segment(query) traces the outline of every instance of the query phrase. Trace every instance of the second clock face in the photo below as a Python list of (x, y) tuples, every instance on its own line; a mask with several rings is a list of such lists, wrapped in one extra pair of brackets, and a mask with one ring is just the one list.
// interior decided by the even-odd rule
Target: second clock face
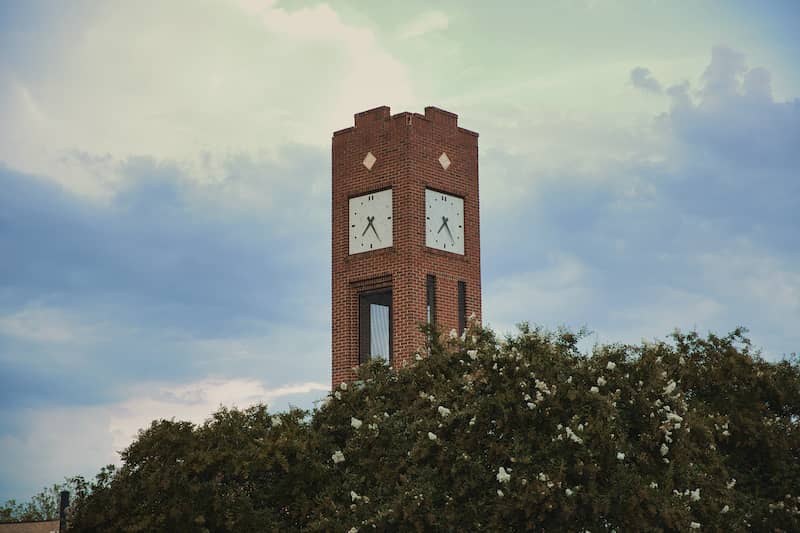
[(356, 197), (350, 198), (349, 203), (349, 254), (355, 254), (393, 246), (392, 203), (392, 189), (385, 190)]
[(426, 246), (462, 255), (464, 254), (464, 219), (463, 198), (429, 189), (425, 189), (426, 222)]

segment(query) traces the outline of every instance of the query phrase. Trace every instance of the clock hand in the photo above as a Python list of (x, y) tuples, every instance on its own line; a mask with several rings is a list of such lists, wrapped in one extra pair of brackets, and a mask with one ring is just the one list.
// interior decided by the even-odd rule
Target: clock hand
[(364, 231), (362, 233), (362, 237), (364, 236), (370, 227), (373, 223), (374, 217), (370, 217), (368, 216), (367, 218), (368, 222), (367, 226), (366, 226)]
[(373, 232), (375, 233), (376, 237), (377, 238), (380, 243), (381, 241), (381, 240), (378, 234), (376, 229), (372, 223), (370, 223), (372, 226)]
[(448, 225), (446, 223), (445, 225), (446, 230), (447, 228), (447, 232), (450, 238), (452, 243), (455, 244), (453, 237)]
[(447, 227), (447, 223), (448, 219), (447, 217), (442, 216), (443, 223), (442, 224), (437, 232), (437, 234), (440, 233), (443, 228)]

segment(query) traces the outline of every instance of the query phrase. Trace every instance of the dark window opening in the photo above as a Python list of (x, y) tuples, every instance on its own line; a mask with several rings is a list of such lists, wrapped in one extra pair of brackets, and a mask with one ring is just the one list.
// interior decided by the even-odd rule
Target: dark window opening
[(363, 364), (371, 358), (380, 358), (391, 362), (392, 358), (392, 295), (391, 290), (384, 290), (379, 292), (364, 293), (359, 295), (359, 364)]
[(426, 284), (427, 322), (429, 324), (434, 324), (436, 321), (436, 296), (435, 292), (436, 286), (436, 277), (433, 275), (427, 275)]
[(466, 282), (462, 281), (458, 281), (458, 306), (459, 334), (463, 334), (466, 329), (467, 325), (466, 295)]

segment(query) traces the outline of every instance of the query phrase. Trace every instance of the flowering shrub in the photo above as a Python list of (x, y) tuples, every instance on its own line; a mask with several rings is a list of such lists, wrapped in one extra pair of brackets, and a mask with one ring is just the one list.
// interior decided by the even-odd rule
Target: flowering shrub
[(674, 333), (670, 342), (597, 346), (589, 356), (576, 349), (581, 334), (548, 332), (521, 324), (519, 334), (498, 341), (492, 332), (473, 325), (465, 337), (433, 335), (424, 355), (398, 371), (377, 360), (358, 369), (358, 381), (336, 389), (322, 406), (310, 413), (296, 410), (272, 418), (263, 405), (241, 410), (222, 409), (201, 426), (171, 421), (155, 421), (122, 455), (123, 467), (103, 474), (75, 503), (72, 522), (76, 531), (200, 531), (303, 530), (308, 531), (431, 530), (506, 531), (539, 530), (622, 531), (755, 530), (800, 531), (800, 366), (796, 360), (769, 363), (754, 352), (740, 329), (724, 337)]

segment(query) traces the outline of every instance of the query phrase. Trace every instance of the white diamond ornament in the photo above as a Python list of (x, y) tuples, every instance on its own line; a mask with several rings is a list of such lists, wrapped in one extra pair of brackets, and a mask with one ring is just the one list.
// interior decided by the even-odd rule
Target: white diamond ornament
[(376, 161), (376, 157), (370, 152), (368, 152), (363, 161), (363, 165), (370, 171)]
[(447, 170), (451, 163), (451, 162), (449, 158), (446, 153), (443, 152), (439, 158), (439, 161), (444, 170)]

